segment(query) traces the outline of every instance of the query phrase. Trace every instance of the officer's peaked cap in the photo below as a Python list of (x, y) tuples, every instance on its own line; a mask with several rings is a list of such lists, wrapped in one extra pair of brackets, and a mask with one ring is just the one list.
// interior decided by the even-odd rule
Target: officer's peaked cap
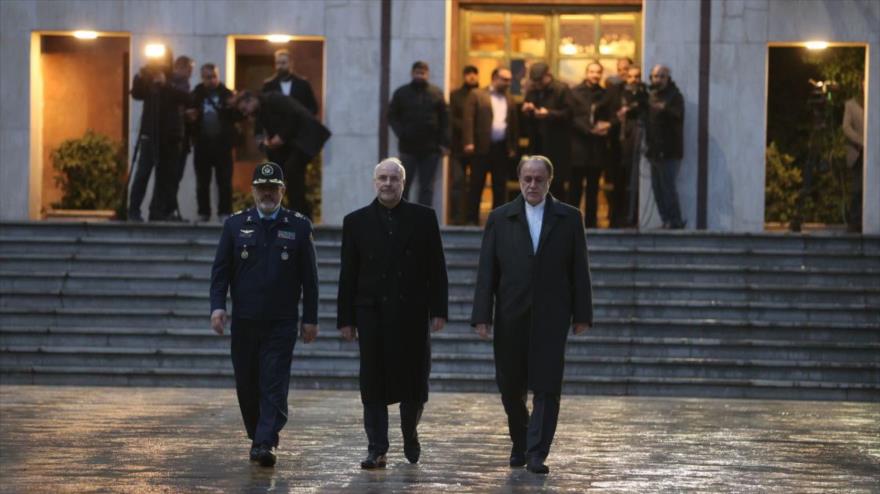
[(268, 161), (257, 166), (254, 171), (252, 183), (254, 185), (267, 184), (284, 185), (284, 178), (282, 169), (278, 164)]

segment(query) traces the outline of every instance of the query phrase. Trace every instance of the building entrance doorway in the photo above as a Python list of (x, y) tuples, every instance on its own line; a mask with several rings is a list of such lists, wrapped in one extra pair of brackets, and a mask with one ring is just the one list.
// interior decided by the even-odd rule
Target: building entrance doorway
[[(274, 53), (284, 48), (289, 52), (292, 72), (310, 83), (318, 106), (318, 117), (322, 119), (324, 90), (324, 42), (322, 38), (278, 35), (264, 36), (231, 36), (228, 42), (229, 49), (227, 63), (227, 79), (232, 87), (238, 90), (247, 90), (259, 94), (265, 82), (275, 75)], [(252, 174), (257, 164), (266, 159), (258, 146), (254, 134), (254, 121), (246, 121), (239, 124), (240, 132), (235, 148), (235, 160), (233, 176), (233, 191), (234, 211), (253, 204), (250, 194)], [(313, 222), (320, 222), (321, 213), (321, 155), (308, 165), (306, 176), (306, 197), (312, 207)]]
[(863, 160), (865, 117), (865, 78), (866, 46), (830, 46), (826, 43), (814, 42), (795, 46), (770, 46), (768, 56), (768, 75), (765, 206), (765, 224), (767, 230), (861, 230)]
[(32, 111), (31, 216), (40, 218), (90, 214), (109, 219), (124, 201), (125, 162), (128, 145), (128, 93), (130, 40), (127, 34), (105, 34), (78, 31), (71, 33), (33, 33), (31, 83)]

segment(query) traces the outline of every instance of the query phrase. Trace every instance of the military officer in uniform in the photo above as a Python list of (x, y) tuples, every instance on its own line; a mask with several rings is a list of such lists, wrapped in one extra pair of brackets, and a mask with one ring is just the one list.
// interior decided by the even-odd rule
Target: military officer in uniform
[(440, 331), (447, 320), (448, 292), (446, 266), (437, 218), (431, 208), (401, 200), (406, 179), (403, 164), (397, 158), (387, 158), (374, 168), (374, 186), (378, 195), (372, 203), (344, 217), (339, 287), (337, 324), (346, 340), (358, 339), (360, 352), (360, 387), (365, 431), (368, 439), (368, 457), (360, 463), (363, 469), (385, 468), (388, 448), (388, 405), (399, 402), (404, 454), (410, 463), (418, 463), (421, 451), (417, 428), (428, 394), (428, 381), (430, 370), (430, 331)]
[[(288, 411), (287, 401), (292, 354), (299, 330), (305, 344), (312, 342), (317, 335), (318, 281), (311, 223), (302, 214), (280, 207), (285, 188), (282, 169), (277, 163), (267, 162), (254, 169), (252, 192), (256, 207), (235, 213), (225, 221), (212, 269), (210, 294), (211, 304), (211, 326), (216, 333), (222, 334), (229, 317), (226, 311), (227, 292), (231, 291), (233, 310), (231, 321), (231, 351), (238, 399), (248, 437), (252, 440), (250, 458), (264, 466), (275, 465), (279, 433), (287, 421)], [(298, 307), (301, 295), (303, 303), (302, 325), (297, 328), (300, 317)]]

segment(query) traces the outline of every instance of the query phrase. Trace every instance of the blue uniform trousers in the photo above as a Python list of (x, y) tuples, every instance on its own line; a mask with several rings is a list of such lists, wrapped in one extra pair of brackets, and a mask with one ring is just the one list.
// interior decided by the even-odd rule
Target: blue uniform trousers
[(248, 437), (252, 439), (254, 445), (278, 446), (279, 433), (286, 423), (288, 416), (288, 394), (292, 356), (297, 336), (297, 320), (293, 319), (261, 321), (233, 318), (231, 328), (231, 350), (238, 400)]

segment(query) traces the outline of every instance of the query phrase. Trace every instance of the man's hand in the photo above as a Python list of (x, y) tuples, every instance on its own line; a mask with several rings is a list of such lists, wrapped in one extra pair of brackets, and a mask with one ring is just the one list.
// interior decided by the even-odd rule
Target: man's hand
[(281, 147), (285, 144), (283, 140), (279, 135), (275, 135), (270, 138), (264, 141), (267, 148), (272, 149), (276, 149)]
[(303, 323), (301, 326), (301, 333), (302, 339), (304, 343), (310, 343), (315, 340), (318, 333), (318, 324), (311, 324)]
[(192, 122), (196, 121), (199, 115), (199, 110), (197, 109), (191, 108), (186, 110), (185, 111), (185, 115), (188, 121)]
[(223, 309), (215, 309), (211, 315), (211, 326), (214, 332), (220, 335), (224, 335), (224, 328), (227, 323), (229, 318), (227, 312)]
[(535, 111), (535, 107), (533, 103), (531, 102), (524, 102), (522, 106), (522, 111), (525, 113), (530, 113)]
[(475, 145), (473, 144), (468, 144), (464, 146), (463, 150), (465, 154), (471, 154), (473, 153), (475, 149)]
[(357, 329), (353, 326), (346, 326), (341, 328), (340, 329), (341, 333), (344, 340), (349, 342), (354, 341), (357, 337)]
[(544, 119), (548, 117), (549, 115), (549, 111), (547, 108), (543, 107), (539, 107), (534, 110), (534, 114), (536, 118), (540, 119)]
[(592, 327), (590, 326), (592, 325), (585, 323), (575, 323), (573, 329), (574, 336), (575, 335), (579, 335), (585, 332)]
[(625, 119), (629, 109), (627, 106), (623, 106), (617, 111), (617, 115), (618, 119), (623, 120)]
[(650, 106), (656, 111), (663, 111), (666, 107), (666, 102), (664, 101), (656, 101), (650, 104)]
[(484, 340), (489, 340), (491, 335), (491, 328), (489, 324), (482, 323), (475, 325), (475, 330), (479, 337)]
[(437, 332), (443, 329), (446, 323), (446, 319), (442, 317), (434, 317), (431, 321), (431, 332)]

